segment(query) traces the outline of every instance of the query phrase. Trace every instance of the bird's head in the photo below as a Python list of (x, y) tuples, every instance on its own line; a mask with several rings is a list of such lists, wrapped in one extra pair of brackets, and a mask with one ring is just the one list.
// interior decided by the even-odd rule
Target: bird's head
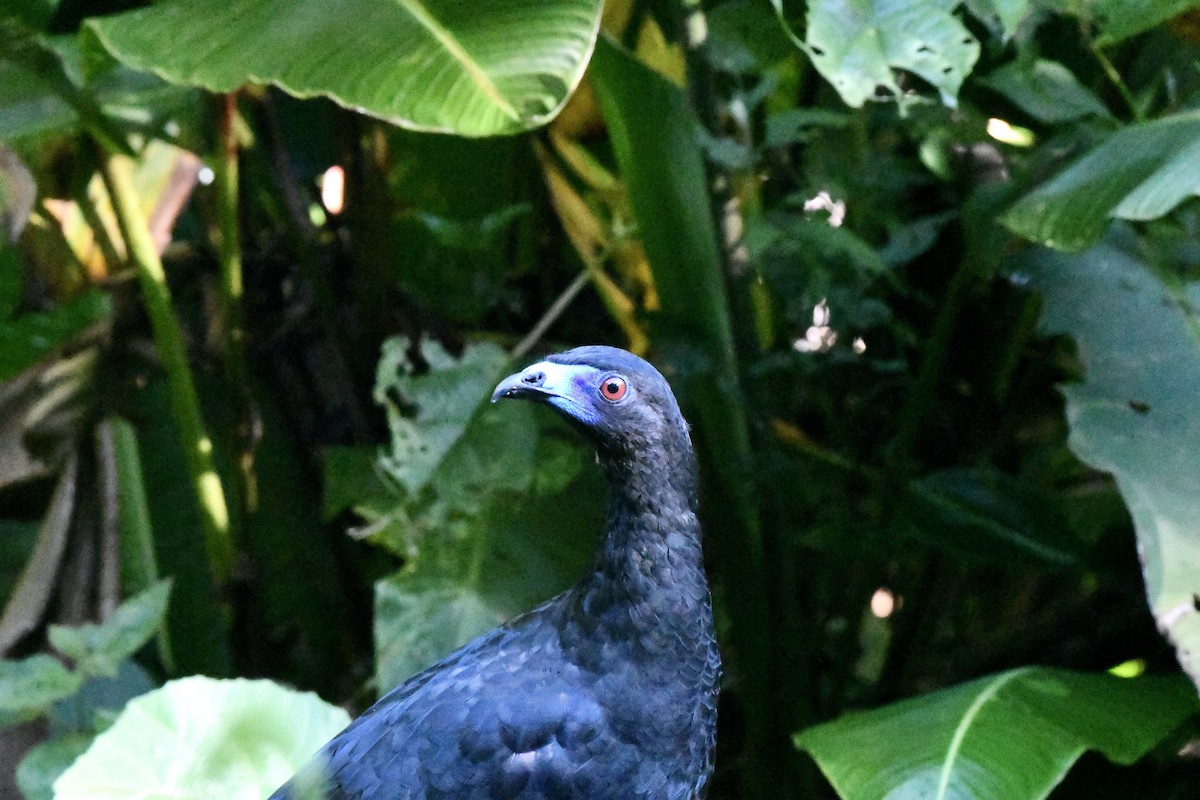
[(666, 450), (690, 457), (691, 445), (687, 427), (673, 393), (665, 378), (648, 362), (626, 351), (606, 346), (586, 346), (550, 356), (501, 381), (492, 395), (493, 402), (503, 398), (521, 398), (539, 401), (553, 408), (592, 439), (604, 456), (622, 459), (641, 452)]

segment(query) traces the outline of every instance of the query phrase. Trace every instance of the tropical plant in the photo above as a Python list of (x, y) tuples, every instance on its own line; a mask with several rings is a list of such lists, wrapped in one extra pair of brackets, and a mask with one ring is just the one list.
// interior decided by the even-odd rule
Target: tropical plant
[[(143, 788), (176, 797), (180, 773), (211, 797), (262, 795), (347, 719), (336, 708), (250, 675), (309, 690), (354, 711), (453, 647), (567, 585), (588, 561), (602, 490), (577, 440), (531, 408), (489, 408), (490, 387), (532, 351), (601, 340), (651, 356), (679, 392), (699, 450), (706, 545), (727, 669), (713, 797), (969, 798), (1193, 797), (1200, 673), (1200, 432), (1192, 402), (1200, 392), (1200, 73), (1200, 0), (1048, 0), (614, 0), (408, 1), (19, 0), (0, 11), (0, 456), (0, 753), (26, 798), (79, 798)], [(177, 772), (129, 768), (153, 727), (202, 731), (205, 746), (172, 750)]]

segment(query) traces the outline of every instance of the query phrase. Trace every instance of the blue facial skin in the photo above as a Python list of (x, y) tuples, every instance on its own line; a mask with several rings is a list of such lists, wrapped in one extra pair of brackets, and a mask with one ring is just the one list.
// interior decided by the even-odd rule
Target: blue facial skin
[(535, 396), (567, 417), (586, 427), (595, 427), (603, 422), (596, 405), (609, 402), (601, 397), (599, 387), (611, 372), (584, 365), (567, 365), (548, 362), (540, 362), (515, 375), (511, 376), (499, 385), (492, 397), (493, 402), (505, 397), (522, 396)]

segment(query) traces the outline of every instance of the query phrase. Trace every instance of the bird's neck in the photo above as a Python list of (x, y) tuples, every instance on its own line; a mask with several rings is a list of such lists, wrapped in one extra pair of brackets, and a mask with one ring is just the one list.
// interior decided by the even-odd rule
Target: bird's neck
[(602, 460), (610, 485), (605, 539), (598, 553), (594, 571), (579, 588), (587, 611), (614, 629), (609, 632), (615, 637), (631, 635), (653, 639), (664, 634), (683, 633), (694, 635), (693, 626), (711, 624), (711, 601), (702, 562), (701, 537), (695, 506), (696, 482), (694, 461), (689, 448), (663, 451), (655, 462)]

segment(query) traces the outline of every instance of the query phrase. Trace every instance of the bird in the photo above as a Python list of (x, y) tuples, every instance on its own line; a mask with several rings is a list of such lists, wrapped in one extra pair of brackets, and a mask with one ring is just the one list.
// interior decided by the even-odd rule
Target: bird
[(605, 530), (592, 566), (570, 589), (472, 641), (386, 694), (319, 751), (309, 764), (275, 792), (269, 800), (322, 797), (328, 800), (695, 800), (703, 797), (713, 768), (721, 662), (713, 624), (711, 596), (702, 561), (701, 532), (697, 514), (697, 469), (688, 427), (668, 382), (652, 364), (624, 350), (595, 344), (552, 355), (500, 381), (490, 399), (526, 399), (552, 408), (591, 441), (608, 488)]

